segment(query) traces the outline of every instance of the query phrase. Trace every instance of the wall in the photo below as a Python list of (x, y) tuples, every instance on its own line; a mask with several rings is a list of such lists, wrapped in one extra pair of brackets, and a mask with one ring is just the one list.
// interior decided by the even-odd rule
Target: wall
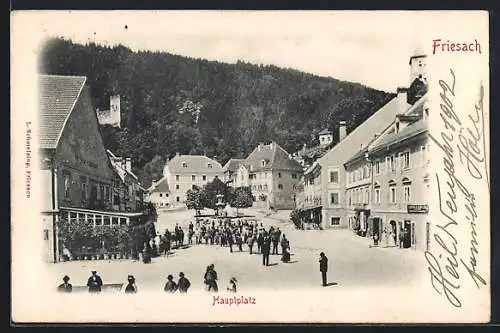
[[(109, 187), (108, 194), (111, 187), (113, 172), (99, 132), (97, 117), (91, 103), (88, 89), (84, 88), (69, 118), (63, 131), (56, 151), (54, 167), (58, 169), (57, 177), (59, 198), (59, 205), (69, 207), (93, 208), (90, 200), (92, 182), (96, 185), (104, 185)], [(71, 178), (69, 196), (65, 197), (64, 173), (71, 173)], [(86, 191), (87, 199), (84, 198), (81, 187), (82, 183), (80, 177), (84, 178), (86, 182)], [(109, 204), (109, 195), (105, 201)]]
[[(295, 209), (295, 201), (294, 196), (299, 182), (300, 176), (300, 172), (292, 172), (288, 171), (272, 170), (272, 191), (271, 195), (270, 200), (271, 205), (276, 209)], [(279, 188), (280, 184), (282, 185), (282, 189)], [(292, 175), (296, 175), (294, 179)]]
[[(186, 198), (186, 192), (191, 189), (194, 185), (201, 188), (209, 182), (212, 182), (216, 176), (222, 181), (224, 176), (222, 172), (218, 173), (197, 173), (190, 171), (182, 172), (177, 172), (173, 173), (170, 170), (166, 173), (168, 177), (167, 179), (170, 189), (170, 205), (184, 205)], [(195, 176), (195, 180), (193, 182), (192, 178), (193, 174)], [(203, 176), (205, 176), (207, 180), (203, 180)], [(177, 180), (177, 175), (179, 175), (179, 180)], [(177, 202), (177, 196), (180, 199)], [(179, 188), (177, 190), (177, 184)]]
[[(372, 202), (372, 217), (380, 217), (384, 226), (387, 226), (392, 219), (398, 223), (407, 219), (415, 224), (416, 242), (417, 249), (424, 250), (426, 241), (426, 232), (427, 214), (417, 213), (409, 214), (407, 208), (408, 205), (423, 205), (428, 204), (427, 198), (428, 198), (429, 185), (427, 163), (429, 155), (429, 142), (426, 134), (417, 137), (403, 147), (389, 150), (387, 153), (379, 154), (372, 158), (384, 161), (380, 174), (374, 174), (374, 182), (380, 183), (381, 201), (379, 204)], [(410, 167), (406, 169), (402, 169), (400, 163), (397, 164), (396, 172), (388, 171), (385, 158), (396, 153), (399, 158), (399, 152), (410, 151)], [(411, 182), (411, 188), (410, 199), (407, 203), (404, 200), (403, 178), (408, 178)], [(389, 181), (392, 180), (396, 183), (396, 203), (390, 203), (390, 192)], [(426, 146), (425, 156), (422, 152), (421, 146)]]

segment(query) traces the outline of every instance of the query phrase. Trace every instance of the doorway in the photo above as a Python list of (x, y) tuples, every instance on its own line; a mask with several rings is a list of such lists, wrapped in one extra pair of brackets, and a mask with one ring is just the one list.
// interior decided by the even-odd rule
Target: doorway
[(377, 235), (378, 239), (381, 239), (380, 230), (381, 232), (381, 222), (380, 218), (373, 218), (373, 234), (374, 236)]
[(396, 246), (398, 245), (397, 238), (398, 234), (397, 230), (397, 226), (396, 221), (392, 220), (390, 221), (391, 231), (391, 237), (394, 239), (391, 239), (391, 243), (392, 241), (395, 247)]
[(413, 243), (412, 241), (414, 238), (414, 224), (410, 221), (405, 219), (404, 224), (403, 244), (403, 248), (408, 248), (412, 247)]

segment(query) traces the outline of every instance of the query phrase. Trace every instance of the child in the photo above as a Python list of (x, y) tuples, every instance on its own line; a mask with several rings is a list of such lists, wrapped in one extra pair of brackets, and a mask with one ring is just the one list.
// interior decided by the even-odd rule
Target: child
[(230, 283), (228, 289), (227, 287), (227, 291), (233, 292), (236, 293), (237, 291), (236, 283), (237, 281), (235, 277), (232, 277), (229, 282)]

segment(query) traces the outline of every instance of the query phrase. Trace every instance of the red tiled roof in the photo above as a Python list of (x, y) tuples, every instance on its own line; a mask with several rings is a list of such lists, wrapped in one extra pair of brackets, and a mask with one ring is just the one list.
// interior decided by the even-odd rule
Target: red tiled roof
[(57, 145), (66, 122), (73, 109), (75, 104), (78, 99), (86, 81), (86, 77), (82, 76), (67, 76), (45, 75), (39, 75), (39, 104), (40, 126), (40, 148), (56, 149)]

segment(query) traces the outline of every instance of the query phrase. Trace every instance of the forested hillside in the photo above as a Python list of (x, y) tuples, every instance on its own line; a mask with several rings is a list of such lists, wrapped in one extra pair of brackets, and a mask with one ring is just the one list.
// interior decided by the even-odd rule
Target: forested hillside
[(39, 69), (41, 73), (64, 75), (86, 75), (92, 92), (95, 108), (108, 109), (110, 95), (119, 94), (121, 98), (121, 129), (102, 126), (102, 132), (106, 146), (118, 155), (129, 156), (133, 159), (134, 169), (146, 187), (150, 186), (151, 180), (160, 178), (165, 161), (177, 152), (184, 154), (206, 154), (224, 164), (230, 157), (243, 158), (260, 142), (274, 140), (291, 153), (301, 148), (305, 144), (316, 144), (315, 134), (327, 126), (337, 133), (336, 126), (340, 120), (346, 120), (349, 132), (392, 98), (392, 95), (357, 84), (309, 74), (295, 70), (240, 62), (232, 64), (190, 58), (162, 52), (134, 52), (123, 46), (109, 47), (93, 44), (84, 45), (61, 39), (54, 39), (47, 43), (42, 53)]

